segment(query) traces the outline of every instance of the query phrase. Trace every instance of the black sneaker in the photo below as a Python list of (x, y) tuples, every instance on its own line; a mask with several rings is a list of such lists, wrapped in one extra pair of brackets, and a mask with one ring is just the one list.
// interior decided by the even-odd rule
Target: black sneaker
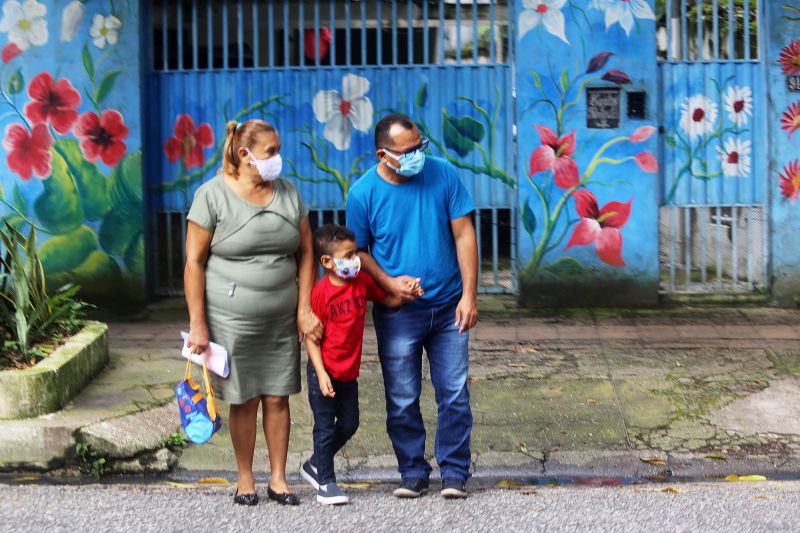
[(452, 499), (467, 498), (466, 481), (458, 478), (447, 478), (442, 480), (442, 489), (440, 493), (443, 498)]
[(399, 487), (393, 491), (393, 496), (400, 498), (416, 498), (428, 492), (429, 481), (427, 479), (417, 478), (403, 478)]
[(302, 464), (299, 472), (301, 477), (312, 486), (315, 490), (319, 490), (320, 486), (317, 474), (317, 469), (307, 460)]

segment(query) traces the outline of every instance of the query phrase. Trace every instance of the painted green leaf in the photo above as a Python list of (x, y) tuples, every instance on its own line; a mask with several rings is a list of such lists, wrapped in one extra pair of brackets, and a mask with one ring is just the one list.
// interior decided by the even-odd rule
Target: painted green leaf
[(44, 190), (34, 202), (34, 210), (38, 218), (39, 224), (49, 231), (55, 234), (65, 234), (77, 228), (83, 223), (84, 214), (79, 191), (70, 175), (66, 161), (55, 149), (51, 149), (52, 155), (52, 173), (50, 177), (43, 181)]
[(529, 202), (527, 198), (523, 207), (521, 216), (525, 230), (532, 237), (536, 229), (537, 221), (534, 213), (530, 206)]
[(143, 279), (145, 267), (145, 260), (144, 237), (144, 233), (139, 233), (130, 244), (125, 254), (124, 261), (125, 265), (130, 273), (134, 275), (138, 279)]
[(578, 260), (572, 257), (563, 257), (545, 266), (545, 271), (546, 270), (562, 279), (573, 279), (582, 276), (588, 271)]
[(542, 85), (541, 77), (537, 71), (533, 70), (530, 71), (532, 76), (534, 85), (536, 88), (540, 88)]
[(677, 145), (676, 141), (674, 137), (670, 135), (668, 135), (664, 137), (664, 143), (670, 147), (675, 148)]
[(415, 101), (417, 107), (424, 107), (427, 102), (427, 84), (423, 84), (417, 92), (416, 96)]
[(90, 80), (90, 81), (94, 82), (95, 71), (94, 68), (94, 64), (87, 42), (84, 46), (82, 52), (82, 62), (85, 70)]
[(102, 79), (94, 94), (94, 100), (99, 105), (112, 91), (117, 78), (122, 72), (122, 70), (115, 70), (107, 73)]
[(128, 216), (141, 222), (142, 214), (142, 170), (141, 151), (126, 155), (109, 176), (109, 198), (112, 210), (125, 212)]
[(91, 252), (97, 249), (97, 238), (93, 230), (84, 225), (69, 233), (52, 237), (41, 245), (38, 251), (45, 273), (50, 274), (68, 271), (78, 267), (84, 262)]
[(82, 293), (95, 294), (102, 296), (104, 291), (106, 291), (111, 294), (118, 290), (122, 279), (121, 271), (117, 263), (109, 256), (104, 252), (96, 250), (91, 253), (82, 264), (75, 269), (71, 271), (73, 281), (82, 287)]
[(569, 76), (568, 69), (566, 68), (565, 67), (561, 74), (560, 79), (560, 83), (562, 91), (566, 94), (569, 86)]
[(103, 250), (112, 255), (124, 255), (135, 236), (142, 231), (142, 222), (141, 218), (128, 216), (129, 214), (122, 210), (112, 210), (106, 216), (101, 225), (99, 235), (100, 244)]
[(108, 186), (106, 178), (96, 165), (85, 160), (80, 150), (79, 143), (71, 139), (61, 139), (55, 143), (55, 148), (62, 156), (66, 162), (68, 169), (78, 188), (81, 197), (85, 218), (91, 221), (101, 220), (110, 208), (108, 197)]
[(470, 153), (474, 147), (474, 143), (480, 142), (485, 135), (485, 128), (481, 123), (469, 116), (463, 116), (459, 118), (452, 117), (442, 110), (443, 118), (443, 133), (446, 146), (451, 149), (456, 151), (462, 157)]
[(19, 187), (18, 183), (15, 183), (13, 191), (13, 204), (20, 213), (24, 215), (28, 213), (29, 206), (22, 193)]
[(4, 199), (5, 197), (4, 193), (4, 189), (2, 185), (2, 183), (0, 183), (0, 199)]
[(17, 69), (9, 78), (6, 85), (6, 91), (10, 94), (16, 94), (22, 91), (24, 87), (24, 78), (21, 72), (21, 69)]

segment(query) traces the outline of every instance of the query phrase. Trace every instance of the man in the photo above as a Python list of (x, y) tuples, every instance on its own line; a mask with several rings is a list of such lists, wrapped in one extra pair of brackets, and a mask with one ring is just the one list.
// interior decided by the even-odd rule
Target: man
[[(423, 347), (427, 353), (438, 410), (435, 453), (442, 477), (442, 496), (450, 498), (466, 498), (466, 482), (471, 462), (470, 439), (472, 420), (467, 384), (468, 374), (468, 330), (477, 323), (477, 243), (471, 216), (474, 205), (453, 166), (445, 160), (424, 155), (428, 143), (408, 116), (393, 114), (380, 120), (375, 129), (376, 153), (379, 163), (364, 174), (352, 187), (346, 206), (347, 226), (355, 233), (363, 268), (387, 291), (400, 296), (408, 303), (398, 310), (375, 305), (373, 312), (385, 389), (387, 412), (387, 428), (398, 462), (402, 485), (393, 492), (396, 497), (415, 498), (428, 491), (431, 466), (424, 457), (426, 434), (419, 406)], [(413, 290), (417, 282), (421, 283), (425, 295), (418, 297)]]

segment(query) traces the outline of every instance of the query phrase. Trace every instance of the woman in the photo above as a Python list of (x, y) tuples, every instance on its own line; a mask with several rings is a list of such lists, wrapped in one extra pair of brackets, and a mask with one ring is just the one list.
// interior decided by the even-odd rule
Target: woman
[(264, 120), (250, 120), (243, 123), (227, 123), (222, 171), (197, 190), (189, 214), (186, 246), (185, 289), (190, 318), (188, 345), (193, 353), (203, 353), (210, 339), (228, 349), (230, 374), (226, 380), (213, 379), (217, 397), (230, 402), (229, 426), (238, 468), (237, 490), (233, 500), (238, 504), (253, 505), (258, 503), (252, 467), (257, 430), (257, 415), (260, 404), (271, 469), (268, 497), (282, 504), (297, 505), (300, 499), (287, 486), (285, 472), (290, 427), (289, 396), (300, 391), (300, 341), (304, 335), (318, 340), (322, 333), (321, 323), (311, 310), (310, 295), (315, 279), (312, 238), (305, 205), (291, 182), (281, 178), (280, 140), (275, 129)]

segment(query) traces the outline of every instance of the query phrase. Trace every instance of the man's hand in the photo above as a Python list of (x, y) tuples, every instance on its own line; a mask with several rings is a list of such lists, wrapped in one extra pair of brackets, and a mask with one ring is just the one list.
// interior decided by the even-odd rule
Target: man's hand
[(455, 311), (455, 326), (460, 325), (459, 333), (462, 333), (472, 328), (478, 321), (478, 315), (477, 298), (474, 296), (469, 296), (463, 295)]
[(318, 380), (320, 389), (323, 395), (327, 397), (334, 398), (335, 394), (330, 377), (324, 370), (322, 373), (318, 372)]
[(421, 279), (405, 275), (403, 275), (392, 278), (390, 285), (390, 292), (401, 299), (405, 303), (417, 300), (424, 292), (420, 285)]

